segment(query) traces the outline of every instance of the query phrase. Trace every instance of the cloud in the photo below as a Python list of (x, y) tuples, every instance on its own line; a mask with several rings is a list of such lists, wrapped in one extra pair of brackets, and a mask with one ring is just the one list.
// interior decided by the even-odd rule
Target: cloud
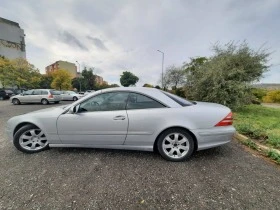
[(108, 51), (108, 50), (104, 44), (103, 41), (97, 38), (89, 36), (86, 37), (93, 42), (96, 47), (102, 50)]
[(59, 34), (59, 40), (60, 40), (65, 43), (71, 46), (73, 45), (83, 50), (88, 51), (88, 48), (83, 45), (75, 36), (70, 33), (66, 31), (64, 31)]
[[(174, 64), (180, 65), (191, 57), (211, 55), (211, 44), (218, 41), (222, 44), (232, 40), (241, 41), (246, 39), (252, 48), (258, 49), (263, 43), (267, 43), (267, 47), (274, 52), (271, 56), (270, 64), (280, 64), (280, 29), (276, 26), (280, 17), (280, 2), (276, 0), (256, 1), (229, 0), (225, 1), (215, 0), (211, 1), (203, 0), (196, 1), (170, 0), (144, 0), (140, 1), (120, 0), (116, 1), (106, 0), (81, 0), (53, 1), (41, 0), (39, 5), (36, 0), (23, 1), (19, 0), (1, 0), (0, 5), (0, 13), (2, 17), (18, 22), (25, 31), (26, 36), (27, 58), (44, 73), (44, 67), (57, 60), (66, 60), (70, 62), (80, 61), (82, 69), (85, 66), (94, 67), (105, 80), (114, 83), (119, 83), (119, 78), (123, 70), (130, 70), (140, 78), (138, 85), (149, 83), (156, 85), (160, 77), (161, 71), (161, 54), (157, 52), (157, 48), (165, 53), (164, 67)], [(279, 66), (274, 66), (261, 81), (270, 82), (280, 82)]]

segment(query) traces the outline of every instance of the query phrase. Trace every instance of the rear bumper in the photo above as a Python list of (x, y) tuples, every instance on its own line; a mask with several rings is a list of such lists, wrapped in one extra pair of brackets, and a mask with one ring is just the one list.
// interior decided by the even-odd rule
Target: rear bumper
[(222, 126), (220, 127), (216, 127), (209, 129), (201, 129), (191, 130), (195, 135), (197, 139), (198, 146), (198, 150), (201, 150), (210, 148), (222, 145), (228, 143), (232, 140), (233, 136), (234, 135), (236, 131), (234, 127), (232, 126)]

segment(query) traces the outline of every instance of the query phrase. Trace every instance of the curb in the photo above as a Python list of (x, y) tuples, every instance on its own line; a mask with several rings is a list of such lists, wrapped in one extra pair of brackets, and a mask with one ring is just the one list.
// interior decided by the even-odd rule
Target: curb
[(272, 151), (278, 154), (279, 156), (280, 154), (280, 150), (268, 147), (261, 144), (257, 142), (256, 141), (249, 138), (248, 137), (241, 134), (237, 132), (234, 135), (234, 136), (237, 140), (242, 141), (249, 140), (249, 139), (254, 142), (257, 146), (257, 147), (263, 151)]

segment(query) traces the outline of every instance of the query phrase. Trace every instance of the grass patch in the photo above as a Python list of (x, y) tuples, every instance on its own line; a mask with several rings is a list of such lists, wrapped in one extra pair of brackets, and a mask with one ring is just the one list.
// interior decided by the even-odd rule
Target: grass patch
[(266, 155), (277, 162), (279, 165), (280, 163), (280, 155), (274, 151), (270, 150), (269, 150)]
[(243, 144), (247, 146), (252, 149), (257, 150), (258, 148), (255, 142), (249, 139), (245, 139), (247, 140), (242, 141), (242, 145)]
[(253, 139), (258, 140), (263, 143), (271, 146), (278, 149), (280, 148), (280, 109), (264, 107), (259, 105), (249, 105), (237, 110), (234, 114), (234, 125), (239, 133), (243, 134)]

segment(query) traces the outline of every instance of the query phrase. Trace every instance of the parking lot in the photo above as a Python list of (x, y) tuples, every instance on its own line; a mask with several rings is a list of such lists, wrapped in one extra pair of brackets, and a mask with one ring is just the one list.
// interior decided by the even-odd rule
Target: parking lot
[(280, 207), (280, 169), (275, 165), (244, 150), (244, 148), (235, 141), (225, 146), (196, 153), (190, 161), (180, 163), (168, 162), (164, 160), (157, 154), (146, 152), (91, 149), (56, 148), (32, 155), (25, 154), (18, 151), (13, 147), (12, 142), (8, 141), (4, 130), (6, 121), (13, 116), (49, 107), (62, 105), (71, 102), (63, 102), (57, 105), (22, 105), (14, 106), (8, 101), (0, 101), (0, 209), (226, 209), (276, 209)]

